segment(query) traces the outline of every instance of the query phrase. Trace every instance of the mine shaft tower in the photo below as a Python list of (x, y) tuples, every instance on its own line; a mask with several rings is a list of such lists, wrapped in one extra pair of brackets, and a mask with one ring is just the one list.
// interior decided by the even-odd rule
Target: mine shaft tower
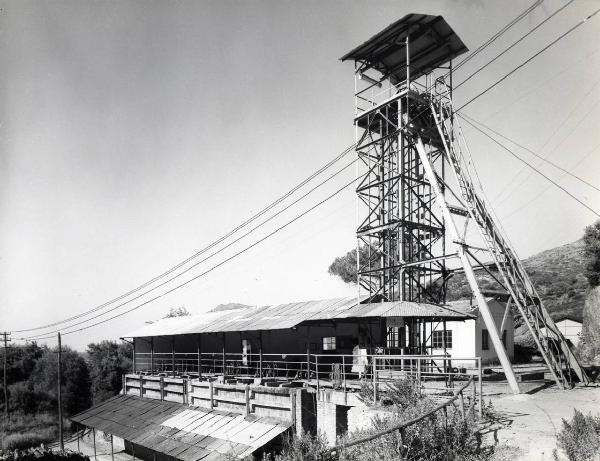
[(475, 272), (484, 271), (498, 284), (507, 299), (506, 312), (512, 309), (528, 327), (551, 373), (559, 386), (563, 388), (571, 386), (574, 372), (580, 381), (587, 382), (587, 378), (562, 335), (550, 317), (517, 256), (490, 213), (481, 190), (476, 190), (470, 153), (452, 106), (452, 60), (468, 50), (442, 16), (408, 14), (342, 57), (342, 61), (353, 60), (355, 65), (355, 106), (356, 150), (358, 158), (358, 181), (356, 191), (359, 203), (359, 214), (357, 258), (359, 289), (366, 302), (409, 301), (445, 304), (448, 280), (456, 273), (464, 273), (513, 392), (519, 392), (519, 387), (498, 331)]

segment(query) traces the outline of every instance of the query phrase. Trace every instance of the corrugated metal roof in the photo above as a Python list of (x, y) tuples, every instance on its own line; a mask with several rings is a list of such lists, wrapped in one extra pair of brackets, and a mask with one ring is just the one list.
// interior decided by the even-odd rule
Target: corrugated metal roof
[(406, 57), (405, 38), (409, 35), (409, 43), (411, 78), (415, 79), (446, 63), (455, 57), (465, 53), (468, 49), (442, 16), (436, 16), (420, 14), (408, 14), (371, 38), (342, 57), (342, 61), (351, 59), (363, 62), (386, 75), (390, 74), (399, 81), (404, 81), (406, 77)]
[(396, 301), (394, 302), (386, 302), (366, 304), (361, 304), (351, 309), (344, 314), (345, 317), (402, 317), (435, 318), (460, 319), (471, 318), (471, 314), (467, 312), (455, 309), (450, 306), (443, 306), (425, 303), (420, 303), (405, 301)]
[(124, 336), (125, 337), (146, 337), (236, 331), (249, 331), (287, 329), (308, 321), (376, 317), (429, 317), (453, 319), (473, 318), (471, 314), (454, 309), (450, 306), (440, 306), (432, 304), (403, 301), (365, 304), (357, 304), (357, 297), (291, 303), (227, 311), (215, 312), (191, 316), (162, 319), (151, 324), (146, 325)]
[(169, 402), (153, 400), (129, 395), (118, 395), (70, 418), (73, 421), (115, 435), (131, 442), (185, 461), (198, 461), (206, 458), (212, 460), (226, 460), (232, 457), (244, 458), (290, 428), (292, 423), (269, 417), (243, 416), (237, 413), (206, 409)]

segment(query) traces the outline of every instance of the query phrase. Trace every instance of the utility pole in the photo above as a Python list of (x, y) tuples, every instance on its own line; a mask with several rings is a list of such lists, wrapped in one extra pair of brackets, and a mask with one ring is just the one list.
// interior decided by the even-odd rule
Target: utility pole
[(3, 332), (4, 351), (3, 358), (3, 381), (4, 403), (4, 407), (6, 420), (8, 421), (9, 417), (9, 406), (8, 402), (7, 381), (7, 361), (8, 341), (10, 341), (7, 337), (11, 334), (7, 332)]
[(57, 396), (58, 398), (58, 421), (59, 431), (60, 447), (61, 451), (64, 451), (63, 422), (62, 415), (62, 398), (61, 394), (62, 378), (61, 379), (62, 371), (62, 364), (61, 335), (59, 331), (58, 336), (58, 376), (57, 374), (58, 382)]

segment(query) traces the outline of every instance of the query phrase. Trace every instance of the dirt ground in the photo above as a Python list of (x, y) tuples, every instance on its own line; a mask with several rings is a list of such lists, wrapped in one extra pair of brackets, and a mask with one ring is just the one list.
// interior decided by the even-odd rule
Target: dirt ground
[[(544, 460), (554, 460), (553, 451), (556, 447), (556, 433), (562, 428), (562, 419), (571, 419), (575, 408), (582, 412), (600, 415), (600, 386), (579, 387), (561, 392), (556, 386), (540, 383), (528, 383), (524, 394), (514, 395), (507, 393), (507, 388), (497, 385), (484, 386), (484, 402), (492, 402), (494, 418), (492, 422), (487, 424), (484, 430), (484, 445), (495, 445), (496, 460), (529, 460), (533, 461)], [(559, 459), (564, 459), (559, 452)]]

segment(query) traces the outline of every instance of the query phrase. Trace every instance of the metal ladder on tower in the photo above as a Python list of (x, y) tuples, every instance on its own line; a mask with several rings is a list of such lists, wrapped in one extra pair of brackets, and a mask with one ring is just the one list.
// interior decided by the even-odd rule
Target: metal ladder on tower
[(479, 231), (503, 280), (505, 287), (529, 330), (546, 364), (559, 387), (563, 388), (572, 387), (571, 369), (582, 383), (587, 383), (588, 379), (561, 332), (558, 329), (544, 306), (522, 264), (498, 228), (487, 208), (485, 203), (476, 192), (466, 167), (459, 143), (455, 142), (454, 131), (451, 120), (453, 110), (450, 102), (435, 101), (431, 99), (430, 104), (433, 119), (437, 127), (444, 149), (457, 181), (463, 199), (470, 216), (476, 223)]

